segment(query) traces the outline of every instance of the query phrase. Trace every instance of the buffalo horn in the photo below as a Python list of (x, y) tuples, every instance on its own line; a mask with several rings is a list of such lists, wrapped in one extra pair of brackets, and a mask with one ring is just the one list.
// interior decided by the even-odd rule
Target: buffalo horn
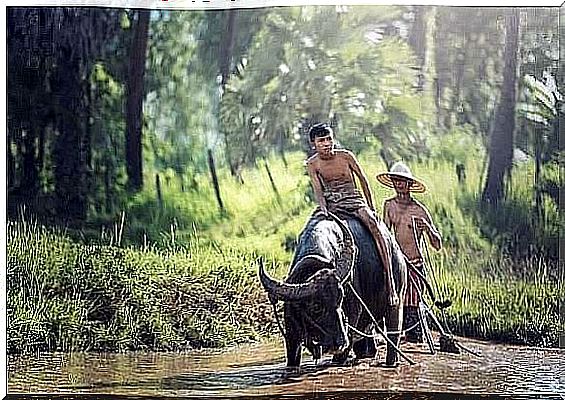
[(270, 277), (265, 271), (262, 259), (259, 259), (259, 278), (266, 291), (270, 294), (285, 301), (300, 300), (320, 292), (328, 280), (337, 278), (334, 271), (326, 268), (317, 272), (305, 282), (295, 284), (279, 281)]

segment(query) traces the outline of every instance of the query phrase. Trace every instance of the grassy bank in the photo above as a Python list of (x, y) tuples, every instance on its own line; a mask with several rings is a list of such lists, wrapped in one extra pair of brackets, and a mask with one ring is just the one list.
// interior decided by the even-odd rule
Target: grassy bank
[[(274, 274), (284, 276), (292, 254), (292, 245), (313, 207), (308, 191), (308, 178), (304, 174), (301, 154), (290, 154), (288, 168), (277, 158), (268, 160), (279, 196), (270, 185), (264, 163), (243, 172), (245, 184), (241, 185), (224, 170), (218, 171), (226, 212), (219, 213), (212, 187), (206, 174), (195, 176), (196, 188), (182, 192), (177, 178), (162, 187), (163, 202), (159, 205), (150, 178), (144, 190), (127, 204), (124, 213), (103, 226), (78, 233), (59, 231), (35, 225), (26, 217), (8, 225), (8, 349), (10, 353), (37, 350), (115, 350), (146, 349), (157, 350), (222, 346), (254, 340), (276, 331), (270, 308), (256, 277), (256, 256), (261, 255), (272, 261)], [(531, 243), (528, 235), (540, 236), (535, 232), (526, 232), (520, 227), (528, 223), (530, 165), (521, 166), (514, 171), (514, 203), (519, 205), (488, 220), (475, 203), (480, 187), (481, 162), (468, 159), (466, 184), (458, 184), (453, 163), (446, 159), (412, 164), (414, 173), (426, 181), (430, 190), (417, 198), (428, 206), (444, 237), (445, 250), (431, 255), (441, 295), (454, 301), (446, 316), (454, 332), (475, 337), (535, 345), (555, 346), (558, 342), (558, 331), (565, 328), (558, 316), (558, 301), (565, 301), (565, 289), (555, 263), (538, 251), (523, 257), (510, 257), (507, 244)], [(376, 156), (365, 154), (359, 158), (370, 177), (377, 206), (393, 193), (377, 184), (373, 176), (385, 168)], [(553, 235), (559, 225), (550, 208), (544, 235)], [(505, 232), (500, 232), (501, 223), (510, 220), (514, 222)]]
[(142, 249), (80, 244), (71, 241), (60, 233), (23, 221), (8, 224), (8, 294), (8, 353), (14, 353), (38, 350), (48, 351), (91, 350), (173, 350), (204, 347), (218, 347), (255, 340), (273, 330), (273, 321), (270, 308), (256, 278), (255, 254), (231, 248), (201, 245), (197, 242), (187, 246), (178, 246), (167, 249), (150, 247)]

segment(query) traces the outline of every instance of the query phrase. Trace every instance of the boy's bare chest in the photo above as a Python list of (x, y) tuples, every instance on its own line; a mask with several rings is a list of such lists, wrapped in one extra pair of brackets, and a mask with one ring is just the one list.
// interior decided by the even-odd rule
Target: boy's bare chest
[(335, 182), (343, 183), (346, 182), (353, 182), (353, 178), (351, 170), (347, 161), (337, 156), (333, 158), (328, 160), (320, 159), (317, 161), (316, 170), (326, 184), (331, 184)]

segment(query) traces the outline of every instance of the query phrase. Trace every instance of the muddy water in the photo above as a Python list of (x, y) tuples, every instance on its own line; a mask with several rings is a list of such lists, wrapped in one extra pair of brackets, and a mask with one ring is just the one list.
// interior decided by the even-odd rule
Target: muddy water
[(466, 345), (481, 354), (480, 358), (467, 354), (430, 354), (425, 346), (403, 345), (403, 349), (418, 363), (413, 367), (404, 362), (394, 369), (386, 368), (379, 362), (384, 360), (384, 348), (380, 348), (377, 360), (364, 360), (351, 367), (332, 366), (330, 360), (325, 358), (316, 366), (306, 354), (300, 372), (286, 370), (284, 362), (284, 349), (279, 340), (220, 351), (198, 351), (182, 353), (72, 354), (41, 354), (30, 357), (9, 357), (8, 362), (8, 393), (48, 392), (67, 393), (101, 393), (166, 396), (230, 396), (264, 394), (299, 394), (330, 391), (356, 391), (413, 392), (504, 393), (565, 393), (565, 351), (498, 345), (483, 342), (464, 340)]

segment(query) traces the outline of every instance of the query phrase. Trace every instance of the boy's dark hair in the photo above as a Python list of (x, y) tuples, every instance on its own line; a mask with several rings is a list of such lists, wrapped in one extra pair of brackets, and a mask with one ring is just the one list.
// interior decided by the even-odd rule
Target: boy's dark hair
[(312, 126), (309, 131), (309, 137), (311, 142), (313, 142), (316, 137), (322, 137), (330, 135), (334, 134), (333, 133), (333, 131), (331, 127), (326, 123), (319, 123)]

